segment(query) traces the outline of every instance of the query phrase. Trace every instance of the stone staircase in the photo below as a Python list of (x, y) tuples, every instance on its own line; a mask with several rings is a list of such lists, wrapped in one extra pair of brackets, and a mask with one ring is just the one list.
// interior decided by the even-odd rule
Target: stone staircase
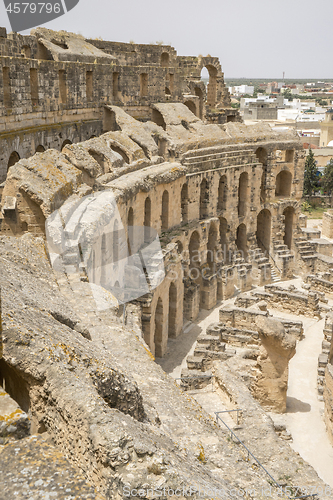
[(301, 258), (305, 261), (309, 261), (314, 258), (316, 251), (315, 253), (314, 247), (314, 243), (305, 236), (300, 236), (302, 237), (295, 238), (295, 244), (297, 248), (297, 250)]
[[(294, 262), (294, 256), (291, 252), (287, 245), (285, 244), (283, 240), (278, 239), (273, 241), (273, 253), (275, 261), (278, 261), (279, 263), (281, 278), (285, 278), (288, 272), (288, 269), (291, 261)], [(277, 264), (274, 265), (277, 267)]]
[(211, 382), (212, 374), (211, 370), (213, 362), (216, 360), (225, 360), (234, 355), (236, 351), (226, 346), (221, 337), (221, 328), (219, 328), (217, 324), (213, 324), (206, 328), (206, 333), (201, 333), (197, 339), (193, 355), (188, 355), (186, 359), (187, 369), (182, 370), (181, 375), (182, 387), (188, 389), (199, 389), (205, 387)]

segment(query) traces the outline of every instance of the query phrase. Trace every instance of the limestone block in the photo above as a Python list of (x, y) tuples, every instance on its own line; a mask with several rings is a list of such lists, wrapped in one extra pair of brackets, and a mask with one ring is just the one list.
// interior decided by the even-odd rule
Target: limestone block
[(253, 394), (260, 402), (264, 407), (273, 411), (282, 412), (286, 412), (286, 398), (288, 382), (288, 365), (289, 361), (294, 355), (296, 351), (296, 340), (286, 333), (284, 327), (279, 321), (269, 318), (258, 317), (256, 321), (258, 328), (261, 343), (259, 356), (257, 360), (257, 366), (259, 374), (253, 387)]

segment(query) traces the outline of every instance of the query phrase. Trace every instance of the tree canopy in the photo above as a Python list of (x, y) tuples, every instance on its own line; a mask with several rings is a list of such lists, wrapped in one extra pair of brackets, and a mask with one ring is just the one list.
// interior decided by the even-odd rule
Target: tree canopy
[(329, 192), (333, 192), (333, 159), (331, 158), (329, 162), (325, 167), (321, 183), (324, 190), (324, 191)]
[(312, 195), (313, 192), (318, 186), (317, 167), (313, 152), (311, 148), (309, 148), (309, 152), (306, 158), (305, 165), (304, 177), (304, 181), (303, 194), (308, 196)]

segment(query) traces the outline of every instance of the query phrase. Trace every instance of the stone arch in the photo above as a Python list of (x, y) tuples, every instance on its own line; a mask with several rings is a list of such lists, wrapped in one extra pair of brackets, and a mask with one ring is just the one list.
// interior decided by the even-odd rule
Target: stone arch
[(219, 224), (220, 236), (220, 244), (222, 252), (222, 256), (219, 260), (219, 262), (222, 258), (224, 262), (229, 262), (228, 247), (228, 240), (227, 238), (228, 224), (226, 219), (222, 217), (219, 218), (220, 226)]
[(7, 170), (12, 166), (16, 164), (20, 159), (20, 158), (19, 154), (15, 151), (13, 151), (9, 157), (7, 166)]
[(197, 115), (196, 104), (195, 105), (194, 101), (190, 100), (186, 100), (184, 103), (185, 107), (186, 105), (190, 111), (195, 115)]
[(238, 197), (238, 213), (239, 217), (245, 216), (246, 215), (248, 196), (248, 189), (249, 177), (247, 172), (243, 172), (240, 176), (239, 180)]
[(40, 153), (45, 152), (45, 147), (42, 145), (38, 145), (36, 148), (36, 153)]
[(162, 198), (162, 204), (161, 223), (161, 230), (164, 231), (168, 229), (169, 225), (169, 193), (166, 189), (163, 193)]
[(271, 212), (267, 209), (265, 209), (260, 211), (257, 217), (257, 227), (256, 234), (257, 244), (261, 250), (265, 253), (269, 253), (270, 249), (271, 235)]
[(217, 241), (217, 230), (214, 223), (211, 223), (209, 230), (207, 245), (207, 256), (206, 260), (211, 269), (214, 265), (215, 259), (215, 253)]
[(67, 140), (64, 140), (61, 146), (60, 150), (62, 151), (66, 145), (71, 145), (72, 143), (69, 139), (65, 139)]
[(189, 243), (189, 252), (190, 268), (196, 268), (200, 267), (200, 236), (198, 232), (194, 231), (191, 235)]
[(209, 190), (207, 180), (203, 178), (200, 185), (200, 197), (199, 218), (202, 219), (206, 217), (207, 216), (209, 200)]
[(169, 303), (168, 326), (168, 337), (171, 338), (175, 338), (177, 335), (177, 305), (178, 301), (177, 294), (177, 288), (174, 282), (170, 282), (169, 293)]
[(220, 210), (224, 210), (226, 209), (227, 195), (228, 186), (227, 185), (227, 179), (226, 175), (222, 175), (219, 182), (218, 195), (218, 199), (217, 208), (220, 212)]
[(162, 300), (159, 296), (155, 310), (155, 327), (154, 334), (155, 356), (158, 357), (162, 357), (163, 353), (163, 324), (164, 320), (163, 315), (163, 305)]
[(208, 106), (214, 107), (216, 103), (217, 95), (217, 75), (218, 71), (216, 67), (212, 65), (208, 64), (204, 66), (207, 70), (209, 75), (209, 81), (207, 87), (207, 96), (206, 101)]
[(110, 149), (117, 154), (121, 156), (121, 157), (125, 162), (125, 163), (129, 164), (130, 162), (129, 158), (125, 151), (123, 149), (116, 145), (112, 144), (110, 144)]
[(294, 207), (289, 206), (283, 211), (284, 219), (284, 244), (290, 249), (291, 249), (292, 243), (293, 231), (294, 225), (295, 211)]
[(161, 126), (165, 131), (166, 129), (166, 124), (162, 114), (156, 109), (154, 108), (152, 108), (152, 115), (151, 120), (159, 126)]
[(163, 52), (161, 55), (160, 59), (160, 63), (161, 67), (169, 67), (170, 63), (170, 57), (168, 52)]
[(151, 201), (149, 196), (147, 196), (145, 200), (144, 209), (144, 236), (145, 242), (148, 242), (150, 237), (151, 216)]
[(181, 214), (182, 222), (184, 223), (188, 221), (188, 187), (187, 183), (184, 183), (184, 184), (181, 191)]
[(263, 204), (265, 202), (266, 198), (265, 185), (266, 187), (266, 178), (267, 166), (268, 154), (266, 149), (262, 147), (259, 147), (256, 151), (255, 153), (259, 162), (263, 165), (262, 176), (261, 175), (260, 196), (260, 200)]
[(287, 170), (282, 170), (276, 177), (275, 196), (282, 197), (289, 197), (291, 193), (292, 177), (292, 173)]
[(237, 229), (236, 242), (237, 249), (242, 253), (242, 257), (246, 259), (247, 257), (247, 238), (246, 227), (243, 223), (239, 225)]

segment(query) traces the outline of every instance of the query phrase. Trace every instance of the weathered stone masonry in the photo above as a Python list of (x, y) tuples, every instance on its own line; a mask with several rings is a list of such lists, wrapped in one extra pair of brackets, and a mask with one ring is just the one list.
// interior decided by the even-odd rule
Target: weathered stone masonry
[[(0, 83), (0, 184), (5, 180), (7, 169), (20, 158), (27, 158), (36, 152), (51, 148), (59, 150), (67, 143), (75, 143), (100, 135), (107, 125), (107, 113), (102, 109), (105, 104), (121, 105), (133, 116), (142, 120), (150, 120), (152, 111), (149, 104), (156, 102), (183, 102), (198, 116), (202, 118), (206, 115), (213, 121), (221, 123), (239, 119), (238, 112), (230, 107), (230, 99), (224, 84), (223, 75), (218, 59), (211, 57), (180, 57), (171, 46), (128, 44), (95, 40), (85, 40), (82, 36), (38, 28), (29, 36), (23, 36), (16, 33), (7, 34), (3, 28), (0, 37), (0, 56), (1, 60)], [(205, 85), (200, 81), (200, 72), (205, 65), (211, 75), (207, 93), (207, 105)]]

